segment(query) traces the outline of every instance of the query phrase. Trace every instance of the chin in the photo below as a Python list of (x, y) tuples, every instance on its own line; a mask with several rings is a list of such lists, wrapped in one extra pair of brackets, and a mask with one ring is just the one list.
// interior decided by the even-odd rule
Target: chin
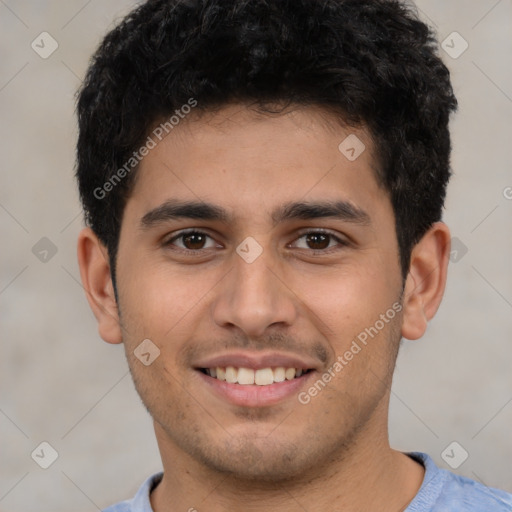
[(241, 481), (269, 483), (284, 482), (304, 474), (308, 460), (319, 458), (319, 449), (313, 453), (305, 449), (304, 443), (300, 443), (302, 450), (287, 435), (272, 439), (272, 434), (267, 433), (258, 438), (253, 432), (235, 435), (230, 435), (224, 431), (219, 434), (223, 437), (214, 438), (207, 433), (192, 429), (185, 435), (171, 435), (181, 450), (186, 452), (201, 465), (218, 474), (224, 474)]
[(303, 460), (304, 454), (299, 457), (296, 449), (284, 448), (278, 450), (274, 447), (264, 450), (252, 445), (245, 445), (242, 449), (209, 453), (201, 462), (215, 472), (227, 474), (236, 479), (253, 483), (258, 481), (266, 484), (284, 482), (294, 480), (305, 473), (306, 464)]

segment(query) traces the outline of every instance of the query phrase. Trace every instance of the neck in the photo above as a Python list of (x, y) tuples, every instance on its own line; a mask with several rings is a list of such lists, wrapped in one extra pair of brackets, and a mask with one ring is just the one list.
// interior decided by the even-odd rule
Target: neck
[(302, 509), (312, 512), (337, 509), (346, 512), (358, 512), (362, 510), (378, 510), (382, 512), (396, 512), (404, 510), (419, 490), (424, 476), (424, 467), (402, 453), (391, 449), (388, 442), (387, 428), (381, 429), (378, 437), (374, 429), (367, 428), (359, 433), (349, 446), (344, 445), (336, 452), (330, 454), (328, 460), (323, 460), (286, 481), (267, 482), (242, 480), (231, 474), (221, 474), (206, 467), (182, 451), (167, 438), (161, 427), (155, 424), (164, 466), (164, 477), (150, 497), (154, 512), (174, 512), (180, 510), (194, 511), (225, 512), (242, 509), (252, 512), (269, 511), (290, 512)]

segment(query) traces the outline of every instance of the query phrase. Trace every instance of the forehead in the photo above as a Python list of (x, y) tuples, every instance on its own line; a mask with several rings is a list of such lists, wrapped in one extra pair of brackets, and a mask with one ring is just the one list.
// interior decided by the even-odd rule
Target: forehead
[(284, 218), (282, 205), (298, 201), (342, 201), (353, 206), (354, 210), (367, 208), (376, 195), (385, 196), (376, 179), (377, 167), (373, 143), (365, 130), (343, 126), (334, 115), (318, 108), (304, 107), (278, 114), (261, 113), (242, 104), (224, 106), (216, 112), (194, 113), (185, 118), (144, 157), (137, 172), (137, 177), (131, 198), (146, 212), (172, 199), (224, 205), (222, 216), (232, 222), (238, 217), (259, 215), (267, 212), (267, 221), (275, 225), (276, 216)]

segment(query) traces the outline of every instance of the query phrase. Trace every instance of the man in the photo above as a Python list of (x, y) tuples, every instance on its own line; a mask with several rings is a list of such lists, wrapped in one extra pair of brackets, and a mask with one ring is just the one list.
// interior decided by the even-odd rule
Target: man
[(88, 225), (79, 235), (78, 250), (81, 276), (103, 340), (123, 344), (138, 393), (153, 418), (164, 471), (147, 479), (134, 499), (112, 506), (108, 511), (347, 511), (511, 511), (512, 496), (437, 468), (427, 453), (401, 453), (389, 447), (387, 425), (391, 380), (401, 338), (419, 339), (439, 307), (446, 281), (451, 232), (440, 219), (450, 170), (449, 114), (457, 108), (447, 69), (438, 57), (433, 33), (401, 2), (392, 0), (153, 0), (141, 5), (107, 35), (96, 53), (79, 96), (78, 182)]

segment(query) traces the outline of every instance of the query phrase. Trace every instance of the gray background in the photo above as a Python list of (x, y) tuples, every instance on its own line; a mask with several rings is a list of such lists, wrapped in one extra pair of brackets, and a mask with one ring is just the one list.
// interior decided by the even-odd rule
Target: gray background
[[(1, 256), (0, 291), (1, 324), (0, 477), (0, 511), (93, 511), (133, 494), (145, 477), (161, 468), (151, 422), (133, 388), (121, 346), (110, 346), (100, 339), (80, 283), (75, 251), (77, 235), (82, 224), (73, 175), (75, 140), (74, 93), (84, 74), (88, 60), (102, 35), (135, 4), (128, 0), (0, 1), (0, 138), (2, 145), (0, 201)], [(455, 174), (449, 188), (445, 219), (467, 251), (450, 264), (448, 284), (443, 304), (422, 340), (405, 343), (400, 354), (393, 388), (390, 419), (391, 443), (396, 449), (427, 451), (441, 467), (450, 468), (440, 454), (455, 440), (470, 454), (456, 472), (512, 492), (512, 380), (511, 376), (512, 302), (512, 201), (505, 198), (506, 187), (511, 187), (512, 99), (512, 0), (424, 0), (417, 2), (425, 19), (436, 26), (440, 42), (457, 30), (470, 46), (457, 60), (440, 50), (451, 71), (460, 109), (452, 125), (454, 147), (452, 164)], [(58, 459), (45, 471), (32, 460), (31, 452), (44, 440), (58, 450)], [(30, 46), (42, 31), (48, 31), (60, 46), (48, 59), (42, 59)], [(50, 238), (58, 252), (43, 263), (31, 250), (42, 237)], [(458, 460), (463, 453), (457, 446), (450, 459)]]

